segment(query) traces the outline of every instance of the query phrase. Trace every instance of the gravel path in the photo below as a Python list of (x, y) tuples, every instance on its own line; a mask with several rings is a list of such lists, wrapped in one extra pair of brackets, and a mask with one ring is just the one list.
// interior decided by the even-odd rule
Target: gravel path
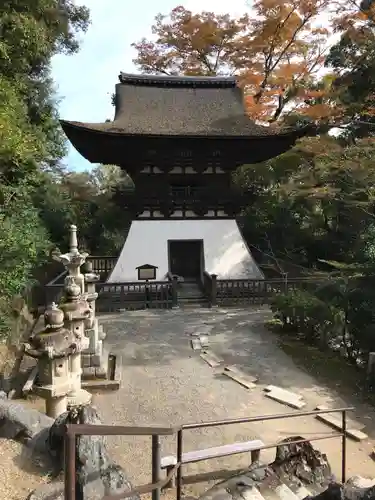
[[(123, 356), (122, 388), (116, 393), (97, 395), (95, 401), (105, 423), (128, 425), (170, 425), (227, 418), (282, 413), (292, 410), (265, 397), (262, 390), (265, 385), (275, 384), (303, 394), (308, 404), (306, 409), (314, 409), (317, 404), (350, 406), (351, 401), (343, 401), (325, 387), (318, 386), (315, 380), (300, 368), (277, 346), (276, 337), (261, 325), (270, 313), (265, 309), (196, 310), (189, 309), (172, 311), (136, 311), (100, 318), (107, 335), (106, 344), (114, 352)], [(329, 428), (312, 417), (220, 427), (186, 432), (184, 443), (185, 451), (260, 437), (264, 442), (273, 442), (291, 435), (301, 435), (308, 438), (330, 432)], [(149, 483), (151, 469), (150, 438), (136, 437), (109, 438), (113, 457), (124, 466), (134, 484)], [(190, 344), (190, 333), (195, 331), (210, 334), (210, 347), (228, 363), (234, 363), (244, 371), (259, 377), (258, 387), (250, 391), (231, 380), (219, 374), (199, 357), (199, 353), (192, 351)], [(368, 457), (372, 445), (370, 440), (360, 444), (349, 442), (348, 447), (348, 474), (375, 475), (375, 465)], [(249, 456), (243, 455), (194, 464), (188, 467), (188, 473), (206, 472), (213, 469), (245, 467), (249, 462)], [(336, 474), (340, 472), (340, 441), (336, 439), (320, 442), (318, 448), (327, 453)], [(174, 440), (163, 438), (163, 456), (175, 450)], [(362, 408), (358, 411), (365, 422), (373, 422), (374, 412), (366, 408)], [(271, 460), (275, 452), (267, 451), (262, 455), (265, 460)], [(195, 493), (202, 491), (202, 487), (195, 487), (188, 492)]]

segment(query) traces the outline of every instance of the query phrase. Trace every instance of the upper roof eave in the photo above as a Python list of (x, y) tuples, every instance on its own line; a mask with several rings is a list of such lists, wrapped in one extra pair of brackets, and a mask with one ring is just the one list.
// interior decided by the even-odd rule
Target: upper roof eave
[[(273, 134), (243, 135), (197, 134), (175, 134), (171, 135), (165, 134), (143, 133), (131, 133), (120, 131), (108, 131), (95, 128), (93, 124), (81, 122), (75, 122), (61, 119), (60, 123), (64, 130), (69, 128), (92, 134), (110, 137), (133, 137), (156, 138), (177, 138), (204, 139), (242, 140), (246, 139), (249, 140), (270, 139), (280, 137), (291, 137), (289, 136), (303, 137), (311, 127), (308, 125), (294, 129), (288, 129), (277, 131)], [(106, 122), (95, 124), (97, 126), (104, 126)]]

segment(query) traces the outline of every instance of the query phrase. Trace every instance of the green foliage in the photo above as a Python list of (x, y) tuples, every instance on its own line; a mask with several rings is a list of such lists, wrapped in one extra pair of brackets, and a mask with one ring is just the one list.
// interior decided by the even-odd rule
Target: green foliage
[[(45, 261), (51, 244), (50, 237), (58, 236), (49, 231), (58, 221), (52, 217), (51, 211), (42, 198), (42, 193), (47, 194), (46, 186), (49, 186), (50, 207), (59, 199), (61, 211), (67, 210), (69, 199), (65, 198), (63, 202), (52, 175), (47, 172), (55, 168), (65, 152), (65, 140), (58, 122), (57, 107), (52, 80), (49, 75), (51, 57), (59, 52), (74, 53), (78, 48), (76, 34), (88, 27), (88, 11), (86, 7), (77, 7), (72, 0), (4, 0), (0, 6), (0, 217), (0, 335), (6, 333), (9, 326), (10, 303), (13, 296), (24, 292), (30, 286), (33, 269)], [(51, 220), (42, 220), (48, 211)], [(58, 195), (52, 202), (53, 191)]]

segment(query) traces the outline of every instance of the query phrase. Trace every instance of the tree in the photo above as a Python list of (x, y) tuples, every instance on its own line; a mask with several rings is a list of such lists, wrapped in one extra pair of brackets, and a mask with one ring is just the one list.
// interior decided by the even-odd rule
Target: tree
[(40, 198), (40, 204), (36, 203), (38, 191), (48, 184), (53, 185), (54, 178), (47, 173), (48, 169), (55, 166), (64, 155), (65, 143), (57, 117), (57, 105), (52, 81), (49, 74), (51, 57), (60, 51), (71, 53), (78, 49), (76, 34), (88, 27), (88, 10), (84, 7), (78, 7), (70, 0), (4, 0), (0, 6), (0, 213), (1, 252), (0, 265), (0, 286), (2, 294), (0, 306), (0, 331), (5, 324), (12, 294), (22, 292), (30, 283), (33, 267), (42, 263), (48, 254), (48, 250), (51, 245), (50, 236), (42, 218), (46, 210), (46, 202)]
[[(139, 52), (133, 62), (145, 73), (200, 75), (238, 75), (239, 83), (245, 89), (248, 111), (253, 117), (271, 121), (278, 120), (287, 107), (299, 107), (299, 112), (306, 112), (312, 108), (311, 104), (304, 101), (310, 90), (314, 98), (322, 95), (322, 89), (311, 89), (315, 81), (317, 73), (323, 64), (327, 41), (330, 31), (326, 28), (314, 27), (313, 24), (329, 2), (325, 0), (294, 0), (287, 2), (280, 0), (259, 0), (253, 4), (253, 15), (245, 14), (237, 19), (228, 15), (217, 15), (211, 11), (195, 14), (181, 6), (177, 7), (167, 16), (160, 14), (156, 17), (152, 29), (154, 40), (143, 39), (132, 46)], [(322, 102), (315, 104), (315, 116), (325, 116), (331, 109)]]
[(374, 122), (375, 106), (375, 23), (375, 6), (372, 1), (368, 0), (359, 3), (352, 1), (337, 5), (337, 14), (335, 24), (335, 31), (341, 34), (340, 40), (332, 47), (326, 60), (326, 66), (334, 68), (336, 75), (334, 86), (337, 99), (341, 102), (344, 116), (349, 124), (349, 130), (356, 135), (365, 135), (372, 132), (374, 128), (368, 125)]

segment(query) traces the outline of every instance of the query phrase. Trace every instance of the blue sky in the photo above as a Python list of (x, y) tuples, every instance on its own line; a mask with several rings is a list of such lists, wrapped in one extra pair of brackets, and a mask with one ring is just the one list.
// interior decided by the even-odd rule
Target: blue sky
[[(150, 37), (154, 17), (160, 12), (167, 14), (175, 7), (182, 4), (186, 8), (196, 12), (207, 10), (219, 13), (229, 12), (233, 15), (239, 15), (247, 10), (246, 0), (233, 0), (229, 2), (222, 0), (188, 0), (184, 2), (173, 0), (140, 0), (81, 0), (76, 3), (85, 4), (91, 11), (91, 25), (87, 33), (82, 36), (81, 50), (74, 56), (57, 55), (52, 61), (52, 73), (57, 86), (58, 95), (61, 100), (59, 107), (61, 119), (88, 122), (101, 122), (113, 117), (114, 110), (110, 101), (120, 71), (137, 72), (132, 62), (135, 54), (130, 44), (144, 36)], [(64, 163), (71, 169), (78, 170), (90, 169), (91, 165), (69, 144), (69, 153)]]

